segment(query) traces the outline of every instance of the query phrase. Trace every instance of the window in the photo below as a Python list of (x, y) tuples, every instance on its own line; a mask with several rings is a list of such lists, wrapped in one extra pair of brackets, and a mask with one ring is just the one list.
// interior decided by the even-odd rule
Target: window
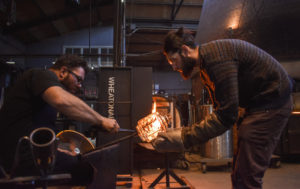
[(64, 46), (63, 49), (63, 53), (66, 54), (76, 54), (81, 56), (88, 62), (88, 66), (92, 69), (100, 67), (112, 67), (113, 65), (113, 48), (111, 47), (98, 46), (94, 46), (90, 48), (86, 46)]
[[(103, 56), (102, 55), (101, 60), (103, 66), (112, 66), (113, 64), (113, 56)], [(111, 48), (102, 48), (101, 50), (101, 54), (104, 55), (112, 55), (113, 53), (113, 49)]]

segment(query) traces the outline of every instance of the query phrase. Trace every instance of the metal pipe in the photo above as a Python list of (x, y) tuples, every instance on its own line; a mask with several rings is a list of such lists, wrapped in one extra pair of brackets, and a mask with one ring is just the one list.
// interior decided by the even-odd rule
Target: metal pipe
[(92, 150), (88, 152), (84, 153), (84, 155), (88, 155), (90, 153), (94, 153), (95, 151), (102, 150), (103, 148), (111, 146), (119, 143), (129, 139), (138, 135), (138, 134), (139, 133), (135, 132), (131, 134), (120, 138), (107, 143), (102, 145), (98, 147), (97, 146), (95, 150)]
[(137, 132), (135, 130), (129, 129), (120, 128), (119, 131), (120, 132)]
[(120, 64), (120, 56), (121, 52), (120, 43), (121, 30), (120, 25), (120, 0), (114, 0), (114, 5), (116, 12), (116, 14), (114, 18), (114, 42), (113, 40), (114, 46), (114, 67), (118, 67)]

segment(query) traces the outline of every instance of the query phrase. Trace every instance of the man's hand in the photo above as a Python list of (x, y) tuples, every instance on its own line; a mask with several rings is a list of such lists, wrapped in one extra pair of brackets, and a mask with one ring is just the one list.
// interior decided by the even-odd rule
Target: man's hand
[(115, 133), (119, 131), (120, 127), (119, 125), (115, 119), (111, 119), (109, 118), (103, 117), (102, 124), (102, 128), (111, 133)]
[(152, 144), (156, 151), (161, 152), (182, 152), (185, 150), (181, 136), (181, 129), (174, 129), (170, 130), (167, 130), (167, 132), (161, 132), (159, 133), (157, 138), (152, 141)]
[(70, 151), (65, 149), (59, 148), (57, 148), (57, 150), (63, 153), (65, 153), (71, 156), (77, 156), (78, 154), (74, 151)]

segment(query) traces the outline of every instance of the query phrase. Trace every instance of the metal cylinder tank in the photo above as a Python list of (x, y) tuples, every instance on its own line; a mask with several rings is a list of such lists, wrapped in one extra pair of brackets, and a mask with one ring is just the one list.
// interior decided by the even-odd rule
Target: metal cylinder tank
[(233, 143), (232, 130), (229, 130), (219, 136), (209, 140), (209, 141), (205, 143), (205, 151), (204, 156), (208, 158), (217, 159), (223, 159), (232, 158), (233, 156)]
[[(205, 143), (200, 145), (200, 155), (207, 158), (210, 158), (218, 160), (232, 158), (233, 154), (233, 134), (232, 130), (227, 131), (221, 135), (211, 139)], [(206, 93), (204, 87), (201, 83), (201, 78), (200, 80), (199, 74), (195, 73), (191, 80), (192, 80), (192, 95), (194, 96), (193, 101), (192, 111), (193, 113), (192, 119), (192, 123), (200, 122), (203, 120), (213, 112), (213, 106), (210, 101), (209, 95), (207, 94)]]
[[(208, 158), (217, 159), (219, 160), (222, 159), (232, 158), (233, 154), (233, 141), (232, 130), (230, 129), (221, 135), (216, 137), (209, 140), (202, 146), (203, 148), (201, 151), (201, 155)], [(213, 112), (213, 105), (200, 105), (199, 108), (200, 110), (198, 114), (201, 118), (201, 119), (205, 119), (208, 116)]]

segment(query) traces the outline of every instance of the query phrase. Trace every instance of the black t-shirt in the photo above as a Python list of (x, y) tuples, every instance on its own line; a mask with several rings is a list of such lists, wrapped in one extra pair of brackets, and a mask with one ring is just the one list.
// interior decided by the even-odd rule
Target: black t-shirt
[(8, 168), (11, 166), (18, 141), (23, 136), (28, 136), (35, 128), (44, 126), (49, 127), (55, 130), (55, 123), (57, 111), (43, 100), (42, 97), (43, 92), (48, 88), (54, 86), (58, 86), (63, 87), (54, 73), (48, 70), (32, 69), (25, 72), (8, 92), (8, 94), (0, 111), (0, 154), (1, 164)]

